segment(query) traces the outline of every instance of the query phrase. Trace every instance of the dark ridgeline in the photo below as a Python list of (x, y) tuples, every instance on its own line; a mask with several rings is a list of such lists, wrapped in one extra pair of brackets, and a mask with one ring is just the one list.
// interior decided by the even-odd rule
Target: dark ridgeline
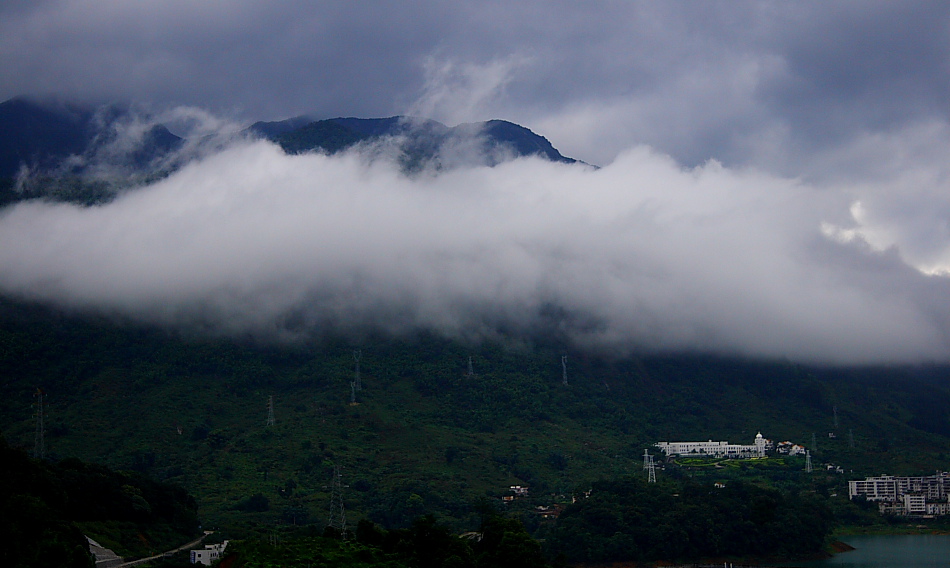
[[(107, 201), (127, 185), (158, 178), (183, 165), (174, 156), (185, 142), (161, 124), (154, 125), (134, 146), (117, 153), (110, 148), (121, 128), (132, 116), (130, 108), (120, 105), (92, 107), (18, 97), (0, 104), (0, 206), (30, 198), (42, 198), (90, 205)], [(512, 158), (534, 156), (561, 163), (577, 162), (560, 154), (547, 139), (522, 126), (504, 120), (494, 120), (451, 127), (424, 118), (396, 117), (367, 119), (350, 117), (321, 120), (301, 116), (274, 122), (257, 122), (244, 131), (245, 135), (264, 138), (278, 143), (288, 153), (320, 152), (334, 154), (364, 143), (397, 139), (397, 159), (405, 172), (410, 173), (429, 168), (438, 170), (464, 165), (496, 165)], [(106, 166), (123, 174), (113, 179), (102, 179), (90, 173), (93, 166)], [(17, 188), (16, 178), (29, 173), (30, 183)]]

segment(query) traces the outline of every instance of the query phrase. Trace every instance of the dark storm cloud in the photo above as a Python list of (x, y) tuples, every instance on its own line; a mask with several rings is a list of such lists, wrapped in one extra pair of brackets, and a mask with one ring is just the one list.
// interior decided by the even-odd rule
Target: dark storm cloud
[(481, 2), (477, 3), (413, 2), (97, 2), (62, 0), (5, 3), (0, 9), (0, 99), (22, 94), (52, 93), (98, 99), (130, 98), (164, 104), (188, 104), (247, 118), (281, 118), (296, 114), (380, 116), (404, 112), (424, 93), (427, 63), (487, 66), (499, 61), (520, 61), (497, 96), (464, 118), (451, 111), (431, 118), (472, 120), (503, 117), (536, 127), (582, 159), (603, 164), (634, 143), (648, 143), (690, 165), (716, 158), (731, 164), (769, 164), (795, 176), (791, 162), (811, 158), (813, 144), (842, 144), (862, 132), (900, 129), (905, 122), (947, 117), (947, 5), (939, 2), (716, 2)]

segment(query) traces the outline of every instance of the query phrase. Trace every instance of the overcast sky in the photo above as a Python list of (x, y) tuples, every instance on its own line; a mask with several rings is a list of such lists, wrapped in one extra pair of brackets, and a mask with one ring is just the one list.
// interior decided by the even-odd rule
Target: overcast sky
[(285, 156), (269, 143), (240, 143), (197, 162), (172, 177), (96, 210), (28, 203), (0, 216), (0, 289), (56, 302), (113, 309), (152, 321), (207, 320), (222, 330), (287, 332), (302, 321), (319, 326), (331, 320), (377, 321), (389, 328), (431, 326), (459, 336), (517, 322), (530, 329), (552, 303), (565, 308), (568, 332), (580, 344), (704, 350), (830, 362), (950, 360), (950, 56), (950, 4), (943, 2), (318, 2), (14, 0), (0, 3), (0, 97), (46, 95), (92, 102), (132, 101), (162, 112), (186, 105), (208, 111), (223, 124), (308, 114), (314, 117), (420, 115), (452, 124), (498, 118), (512, 120), (546, 136), (563, 154), (605, 167), (599, 170), (522, 160), (493, 170), (475, 167), (410, 180), (391, 167), (358, 157)]
[(394, 2), (245, 1), (10, 0), (0, 3), (0, 100), (23, 94), (54, 94), (91, 100), (125, 99), (166, 105), (193, 105), (243, 119), (278, 119), (300, 114), (373, 117), (418, 111), (450, 123), (498, 118), (514, 120), (544, 134), (569, 155), (602, 165), (631, 145), (646, 143), (690, 165), (714, 158), (729, 164), (765, 164), (799, 176), (802, 155), (819, 171), (836, 166), (814, 155), (841, 151), (869, 136), (898, 136), (913, 128), (948, 120), (950, 5), (945, 2), (674, 2), (487, 1), (467, 3), (432, 1)]

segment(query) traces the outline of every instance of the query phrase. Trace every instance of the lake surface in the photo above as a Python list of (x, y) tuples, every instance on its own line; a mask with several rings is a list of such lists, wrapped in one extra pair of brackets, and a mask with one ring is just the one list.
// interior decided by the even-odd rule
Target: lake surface
[(950, 535), (858, 535), (839, 539), (856, 548), (855, 550), (838, 554), (831, 558), (817, 561), (790, 563), (786, 566), (799, 566), (805, 568), (933, 568), (950, 566)]

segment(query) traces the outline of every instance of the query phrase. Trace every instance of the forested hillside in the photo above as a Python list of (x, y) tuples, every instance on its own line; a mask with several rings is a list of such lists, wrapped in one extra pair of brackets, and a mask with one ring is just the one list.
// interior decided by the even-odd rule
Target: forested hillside
[[(97, 317), (80, 317), (7, 301), (2, 304), (0, 335), (1, 425), (11, 445), (33, 447), (36, 388), (46, 391), (46, 443), (53, 457), (76, 457), (177, 482), (196, 496), (202, 518), (209, 526), (250, 527), (265, 523), (325, 523), (330, 496), (328, 486), (334, 466), (341, 467), (350, 519), (368, 518), (390, 528), (407, 527), (421, 514), (435, 513), (459, 531), (479, 525), (473, 504), (484, 497), (498, 503), (510, 485), (529, 485), (530, 496), (509, 505), (533, 532), (545, 528), (534, 507), (569, 501), (571, 494), (595, 481), (641, 473), (643, 451), (658, 440), (721, 439), (748, 444), (758, 430), (773, 440), (789, 439), (811, 447), (817, 463), (832, 462), (855, 474), (916, 473), (947, 468), (947, 368), (817, 369), (781, 362), (734, 360), (693, 355), (646, 356), (620, 359), (572, 351), (555, 339), (471, 345), (431, 336), (350, 339), (326, 337), (299, 344), (263, 345), (197, 336), (188, 337)], [(766, 465), (705, 471), (668, 465), (658, 476), (681, 475), (726, 479), (733, 470), (781, 483), (805, 483), (802, 458), (785, 458)], [(354, 392), (355, 349), (360, 350), (362, 390)], [(819, 474), (824, 486), (843, 486), (846, 475)], [(568, 385), (562, 384), (561, 356), (567, 353)], [(266, 425), (271, 396), (275, 423)]]
[(85, 535), (91, 535), (99, 542), (124, 556), (140, 557), (176, 547), (194, 537), (199, 532), (195, 501), (181, 488), (151, 480), (134, 472), (116, 472), (100, 465), (88, 464), (74, 458), (51, 463), (31, 459), (22, 451), (12, 448), (0, 436), (0, 529), (10, 542), (0, 554), (3, 566), (13, 568), (53, 567), (90, 567), (94, 566)]

